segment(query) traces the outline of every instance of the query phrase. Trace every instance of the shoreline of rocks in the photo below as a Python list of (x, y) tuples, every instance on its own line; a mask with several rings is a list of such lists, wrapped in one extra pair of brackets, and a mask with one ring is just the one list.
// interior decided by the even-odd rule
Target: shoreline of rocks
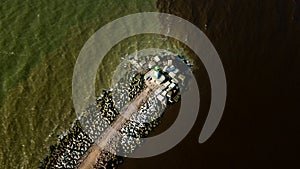
[[(119, 114), (120, 109), (127, 104), (139, 94), (145, 87), (144, 75), (150, 70), (149, 65), (148, 69), (144, 69), (139, 73), (131, 72), (127, 74), (110, 90), (105, 90), (101, 96), (96, 99), (95, 103), (88, 106), (88, 107), (79, 118), (73, 124), (71, 129), (58, 139), (58, 143), (50, 147), (50, 153), (41, 163), (40, 168), (75, 168), (79, 166), (81, 157), (83, 156), (101, 134), (116, 118)], [(135, 138), (146, 138), (153, 129), (159, 125), (160, 118), (166, 106), (180, 101), (180, 92), (178, 83), (185, 83), (186, 79), (177, 77), (178, 69), (174, 66), (175, 70), (169, 60), (164, 63), (170, 66), (164, 68), (161, 72), (166, 77), (169, 84), (165, 86), (167, 90), (171, 87), (171, 92), (165, 92), (162, 90), (155, 96), (151, 98), (141, 107), (139, 111), (132, 116), (126, 123), (119, 132), (121, 136), (131, 136), (129, 137), (123, 137), (116, 143), (111, 143), (115, 145), (115, 150), (120, 149), (127, 154), (131, 153), (143, 143), (137, 142)], [(103, 167), (110, 168), (115, 168), (122, 163), (123, 158), (109, 152), (104, 152), (107, 157), (100, 157), (95, 168), (99, 168)], [(150, 118), (151, 123), (137, 123), (141, 121), (147, 121), (146, 118)], [(185, 59), (178, 56), (179, 60), (184, 62), (187, 66), (188, 61), (184, 61)], [(157, 56), (153, 59), (159, 62), (161, 60)], [(176, 59), (175, 56), (166, 56), (169, 58)], [(97, 119), (104, 119), (104, 123), (100, 120)], [(162, 97), (157, 97), (158, 95), (162, 95)], [(163, 65), (163, 61), (159, 64)]]

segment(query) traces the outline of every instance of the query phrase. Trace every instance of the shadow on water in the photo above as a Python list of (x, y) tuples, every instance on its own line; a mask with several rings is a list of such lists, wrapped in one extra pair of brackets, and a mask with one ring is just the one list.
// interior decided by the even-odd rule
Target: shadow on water
[(182, 17), (197, 25), (210, 39), (219, 53), (225, 69), (228, 86), (227, 102), (224, 114), (219, 126), (211, 138), (205, 143), (200, 145), (197, 141), (209, 107), (210, 97), (201, 97), (201, 103), (200, 114), (194, 127), (185, 139), (173, 149), (161, 155), (144, 159), (127, 159), (120, 168), (179, 168), (253, 168), (295, 168), (297, 163), (297, 151), (299, 136), (299, 115), (296, 104), (299, 99), (297, 87), (300, 83), (298, 66), (300, 62), (300, 52), (299, 45), (300, 29), (298, 20), (299, 16), (299, 1), (287, 0), (263, 1), (255, 0), (243, 1), (235, 0), (219, 1), (215, 0), (199, 1), (189, 0), (185, 1), (159, 0), (157, 4), (160, 11), (174, 14)]

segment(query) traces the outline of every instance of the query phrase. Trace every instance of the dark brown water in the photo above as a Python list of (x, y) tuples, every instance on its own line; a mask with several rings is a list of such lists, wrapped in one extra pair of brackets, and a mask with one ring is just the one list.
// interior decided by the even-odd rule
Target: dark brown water
[[(151, 168), (275, 168), (300, 168), (297, 164), (299, 148), (299, 117), (298, 104), (299, 96), (298, 87), (300, 83), (299, 77), (300, 35), (300, 0), (166, 0), (158, 0), (157, 7), (163, 12), (171, 13), (187, 19), (197, 25), (210, 39), (216, 48), (223, 62), (227, 77), (228, 87), (228, 98), (224, 115), (218, 128), (212, 137), (204, 144), (200, 145), (197, 141), (209, 108), (210, 98), (210, 89), (207, 75), (199, 60), (195, 74), (200, 85), (201, 97), (201, 106), (199, 116), (193, 129), (185, 139), (173, 149), (165, 153), (155, 157), (143, 159), (127, 159), (120, 169)], [(146, 11), (156, 11), (154, 0), (143, 0), (124, 1), (120, 0), (82, 1), (15, 1), (1, 0), (0, 5), (0, 87), (0, 122), (1, 126), (0, 135), (0, 168), (36, 168), (48, 151), (50, 145), (56, 142), (56, 136), (69, 128), (72, 121), (76, 117), (72, 110), (71, 88), (73, 68), (80, 50), (86, 40), (103, 25), (115, 19), (128, 14)], [(110, 53), (108, 58), (115, 57), (112, 61), (114, 65), (118, 63), (118, 58), (124, 53), (140, 49), (141, 42), (139, 38), (134, 39), (127, 42), (121, 43)], [(163, 122), (156, 130), (156, 134), (163, 131), (173, 123), (178, 105), (172, 107), (165, 115)], [(141, 38), (148, 42), (155, 42), (153, 47), (170, 47), (175, 45), (159, 41), (151, 36), (151, 38)], [(108, 88), (107, 74), (104, 76), (100, 66), (101, 79), (99, 88)], [(143, 47), (152, 47), (153, 43), (141, 45)], [(108, 65), (110, 71), (114, 68)]]
[[(273, 168), (299, 168), (300, 118), (298, 106), (299, 96), (298, 86), (300, 85), (299, 69), (300, 63), (300, 23), (299, 0), (188, 0), (184, 1), (174, 0), (160, 0), (157, 4), (161, 11), (178, 15), (196, 24), (210, 39), (219, 53), (226, 72), (228, 87), (228, 96), (225, 111), (221, 123), (211, 138), (203, 144), (199, 144), (197, 141), (209, 107), (209, 85), (205, 71), (201, 70), (196, 74), (200, 81), (201, 99), (201, 108), (197, 121), (192, 130), (182, 142), (171, 150), (158, 156), (142, 159), (126, 159), (124, 164), (119, 169), (127, 169), (154, 168), (159, 169), (172, 168), (176, 169), (191, 168), (195, 169), (222, 168)], [(170, 116), (174, 119), (173, 115), (165, 114)], [(204, 29), (207, 23), (207, 30)], [(161, 127), (167, 125), (163, 123)]]

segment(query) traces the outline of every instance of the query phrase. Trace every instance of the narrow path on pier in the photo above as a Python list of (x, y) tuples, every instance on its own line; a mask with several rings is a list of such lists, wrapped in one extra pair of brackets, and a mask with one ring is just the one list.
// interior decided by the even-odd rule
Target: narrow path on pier
[(98, 157), (100, 156), (103, 151), (101, 150), (104, 150), (105, 146), (109, 146), (108, 144), (109, 140), (118, 134), (118, 132), (123, 126), (127, 120), (131, 117), (133, 113), (137, 112), (142, 104), (146, 102), (151, 95), (154, 94), (155, 90), (159, 88), (159, 84), (154, 86), (149, 86), (144, 90), (127, 106), (121, 109), (120, 114), (117, 118), (112, 124), (110, 128), (107, 129), (101, 136), (85, 154), (80, 161), (82, 161), (79, 167), (77, 168), (82, 169), (92, 169), (97, 162)]

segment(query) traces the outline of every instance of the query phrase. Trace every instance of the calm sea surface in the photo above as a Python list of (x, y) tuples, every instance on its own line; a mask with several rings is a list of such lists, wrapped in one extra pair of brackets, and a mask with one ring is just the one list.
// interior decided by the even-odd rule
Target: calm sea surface
[[(80, 49), (92, 34), (105, 24), (124, 15), (138, 12), (153, 11), (160, 11), (174, 14), (189, 20), (199, 27), (210, 39), (215, 46), (223, 62), (227, 77), (228, 85), (228, 98), (224, 116), (217, 131), (209, 141), (203, 145), (199, 145), (197, 140), (210, 105), (210, 90), (208, 77), (200, 61), (195, 60), (196, 70), (195, 74), (200, 86), (201, 98), (201, 104), (200, 113), (195, 126), (186, 138), (173, 149), (159, 156), (143, 159), (126, 159), (124, 164), (119, 168), (174, 168), (291, 168), (295, 168), (292, 164), (298, 160), (294, 156), (287, 158), (286, 154), (290, 155), (296, 152), (293, 146), (289, 147), (289, 151), (282, 148), (298, 141), (292, 134), (300, 132), (295, 124), (300, 122), (281, 125), (288, 121), (285, 117), (300, 119), (294, 116), (295, 109), (292, 105), (296, 99), (295, 90), (299, 84), (299, 72), (296, 68), (300, 61), (299, 41), (300, 33), (300, 9), (298, 0), (276, 0), (272, 1), (250, 0), (212, 0), (200, 1), (188, 0), (184, 1), (162, 0), (133, 0), (129, 1), (119, 0), (87, 0), (83, 1), (75, 0), (54, 0), (50, 1), (42, 0), (0, 0), (0, 157), (0, 169), (37, 168), (40, 162), (49, 151), (49, 146), (57, 141), (57, 136), (69, 128), (71, 123), (76, 117), (72, 107), (71, 89), (73, 68)], [(137, 50), (150, 47), (159, 47), (194, 58), (193, 53), (173, 39), (166, 39), (156, 35), (139, 35), (127, 39), (118, 44), (108, 53), (99, 69), (96, 86), (98, 95), (104, 89), (110, 86), (110, 77), (121, 56), (132, 53)], [(165, 115), (163, 124), (156, 129), (157, 133), (161, 132), (169, 126), (176, 117), (176, 111), (180, 105), (175, 105)], [(281, 101), (274, 98), (285, 98)]]

